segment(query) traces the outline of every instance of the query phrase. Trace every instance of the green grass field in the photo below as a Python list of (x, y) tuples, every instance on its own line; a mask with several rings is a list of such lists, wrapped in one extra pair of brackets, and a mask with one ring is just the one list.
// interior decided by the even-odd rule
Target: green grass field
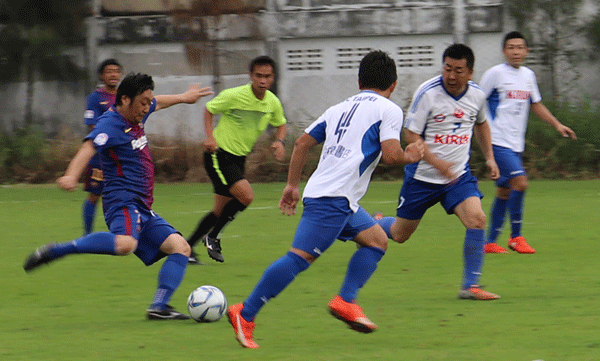
[[(356, 333), (328, 314), (325, 306), (339, 288), (355, 244), (338, 242), (281, 294), (264, 307), (256, 321), (255, 339), (262, 347), (257, 350), (242, 349), (235, 340), (232, 329), (225, 319), (209, 325), (192, 322), (149, 322), (144, 313), (153, 295), (160, 264), (145, 268), (135, 256), (117, 257), (90, 255), (71, 256), (26, 275), (21, 266), (25, 256), (42, 243), (67, 241), (80, 235), (83, 192), (63, 193), (54, 186), (7, 186), (0, 188), (0, 260), (1, 287), (0, 306), (0, 360), (449, 360), (556, 361), (600, 359), (600, 281), (599, 277), (600, 181), (532, 181), (526, 200), (524, 234), (538, 254), (487, 255), (482, 280), (487, 289), (501, 295), (503, 299), (488, 302), (459, 300), (457, 295), (461, 278), (464, 229), (455, 216), (447, 216), (439, 205), (429, 211), (411, 240), (404, 244), (390, 243), (388, 252), (358, 298), (367, 315), (381, 328), (369, 335)], [(219, 264), (209, 259), (203, 248), (197, 248), (206, 266), (190, 266), (172, 304), (183, 311), (190, 290), (207, 283), (222, 288), (231, 304), (240, 302), (248, 295), (266, 267), (289, 249), (299, 216), (283, 217), (276, 208), (283, 184), (255, 184), (255, 202), (224, 230), (222, 245), (225, 263)], [(157, 185), (154, 209), (187, 236), (212, 203), (212, 192), (209, 184)], [(393, 215), (400, 183), (374, 182), (361, 204), (368, 210)], [(493, 197), (493, 183), (481, 182), (484, 208), (487, 214)], [(106, 230), (102, 217), (98, 213), (96, 230)], [(500, 245), (506, 246), (507, 226)]]

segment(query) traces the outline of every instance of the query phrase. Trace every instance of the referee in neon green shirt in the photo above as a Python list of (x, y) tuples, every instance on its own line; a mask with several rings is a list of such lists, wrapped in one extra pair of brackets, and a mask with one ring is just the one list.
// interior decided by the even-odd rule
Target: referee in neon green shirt
[[(224, 262), (218, 235), (227, 223), (233, 220), (235, 215), (246, 208), (253, 200), (254, 196), (252, 187), (244, 175), (246, 157), (251, 151), (258, 138), (262, 134), (269, 124), (276, 128), (276, 139), (271, 146), (276, 160), (283, 161), (285, 154), (284, 141), (287, 130), (286, 121), (280, 100), (269, 90), (275, 79), (275, 61), (267, 56), (261, 56), (252, 60), (249, 67), (251, 83), (245, 85), (224, 90), (206, 104), (204, 112), (204, 123), (206, 138), (204, 142), (204, 165), (213, 185), (215, 193), (213, 209), (201, 219), (195, 231), (188, 239), (193, 251), (188, 261), (193, 264), (201, 264), (192, 248), (202, 239), (211, 258), (219, 262)], [(213, 128), (214, 114), (221, 114), (218, 126)]]

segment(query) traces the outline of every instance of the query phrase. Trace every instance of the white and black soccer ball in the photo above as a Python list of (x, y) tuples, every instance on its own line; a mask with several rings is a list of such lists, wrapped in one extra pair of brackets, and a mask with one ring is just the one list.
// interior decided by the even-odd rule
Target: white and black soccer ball
[(227, 300), (225, 295), (219, 288), (208, 285), (204, 285), (193, 290), (188, 297), (187, 307), (191, 317), (198, 322), (215, 322), (221, 319), (227, 309)]

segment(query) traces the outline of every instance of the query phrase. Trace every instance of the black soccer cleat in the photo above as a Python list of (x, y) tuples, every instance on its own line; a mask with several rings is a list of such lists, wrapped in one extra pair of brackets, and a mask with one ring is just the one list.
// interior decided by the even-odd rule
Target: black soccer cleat
[(147, 316), (148, 320), (187, 320), (191, 318), (191, 317), (187, 315), (177, 311), (170, 305), (165, 305), (163, 309), (152, 308), (147, 310)]
[(204, 263), (200, 261), (198, 256), (196, 252), (193, 250), (192, 250), (190, 255), (188, 258), (188, 264), (193, 265), (204, 265)]
[(203, 240), (204, 243), (207, 249), (208, 255), (214, 260), (218, 262), (224, 262), (224, 260), (223, 256), (221, 252), (222, 249), (220, 243), (220, 239), (216, 238), (212, 238), (207, 235), (206, 235)]
[(23, 265), (24, 271), (29, 272), (42, 265), (51, 262), (56, 258), (51, 258), (50, 254), (50, 250), (54, 247), (55, 244), (47, 244), (37, 249), (27, 257)]

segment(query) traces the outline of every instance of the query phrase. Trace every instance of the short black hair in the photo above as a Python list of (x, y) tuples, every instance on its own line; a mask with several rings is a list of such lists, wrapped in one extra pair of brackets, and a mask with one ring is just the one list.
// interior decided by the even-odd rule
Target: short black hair
[(447, 57), (458, 60), (466, 59), (468, 69), (473, 70), (474, 66), (475, 59), (474, 54), (471, 48), (464, 44), (456, 43), (446, 48), (443, 54), (442, 59), (443, 63)]
[(365, 55), (360, 62), (358, 75), (359, 85), (360, 89), (372, 89), (387, 90), (397, 79), (396, 65), (394, 61), (386, 52), (379, 50), (372, 51)]
[(522, 33), (517, 31), (512, 31), (505, 35), (503, 42), (503, 50), (506, 45), (507, 41), (513, 39), (523, 39), (525, 42), (526, 47), (527, 45), (527, 41)]
[(146, 74), (136, 73), (138, 74), (130, 73), (122, 80), (117, 89), (116, 100), (116, 105), (122, 105), (122, 97), (126, 96), (133, 100), (136, 96), (143, 93), (148, 90), (154, 90), (154, 82), (151, 76)]
[(261, 65), (270, 65), (272, 68), (274, 73), (276, 73), (276, 64), (274, 60), (270, 57), (265, 55), (261, 56), (259, 56), (255, 58), (250, 62), (249, 69), (250, 73), (254, 72), (255, 67)]
[(115, 65), (119, 67), (120, 69), (122, 68), (120, 64), (116, 59), (110, 58), (101, 62), (97, 70), (98, 75), (101, 75), (103, 72), (105, 67), (111, 65)]

